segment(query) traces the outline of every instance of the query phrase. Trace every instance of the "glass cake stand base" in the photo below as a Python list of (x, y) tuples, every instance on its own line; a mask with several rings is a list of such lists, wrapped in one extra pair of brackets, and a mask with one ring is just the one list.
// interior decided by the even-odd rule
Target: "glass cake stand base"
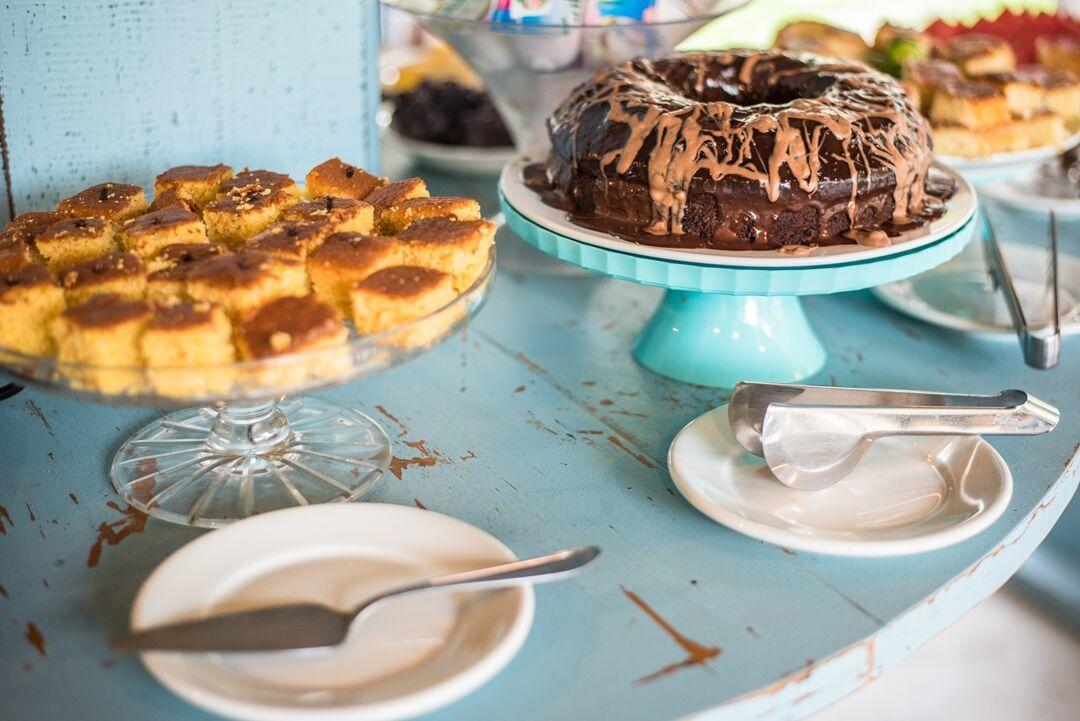
[(365, 414), (312, 397), (292, 397), (278, 401), (187, 409), (166, 415), (141, 429), (121, 446), (111, 465), (111, 481), (118, 494), (132, 506), (152, 516), (176, 523), (213, 528), (257, 514), (299, 505), (355, 500), (371, 490), (388, 468), (392, 457), (389, 439), (380, 426)]

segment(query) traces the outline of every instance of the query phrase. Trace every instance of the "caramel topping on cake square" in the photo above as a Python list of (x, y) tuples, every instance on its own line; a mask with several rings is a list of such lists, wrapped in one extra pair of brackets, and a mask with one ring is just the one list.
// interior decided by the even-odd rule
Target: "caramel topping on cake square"
[(289, 263), (290, 261), (275, 258), (269, 254), (253, 250), (242, 250), (206, 260), (193, 267), (190, 278), (199, 282), (226, 288), (243, 288), (258, 283), (263, 276), (272, 270), (276, 263)]
[(206, 230), (201, 220), (188, 210), (175, 205), (156, 211), (152, 211), (124, 222), (118, 233), (118, 239), (122, 247), (135, 252), (142, 258), (154, 257), (161, 250), (169, 245), (207, 242)]
[(14, 297), (29, 289), (44, 286), (60, 287), (44, 266), (34, 265), (17, 270), (0, 274), (0, 303), (8, 302)]
[(137, 255), (129, 252), (113, 252), (98, 258), (71, 266), (63, 273), (61, 281), (68, 299), (71, 304), (79, 303), (97, 294), (117, 294), (132, 298), (140, 298), (144, 295), (146, 280), (145, 266)]
[(0, 235), (1, 239), (17, 239), (26, 243), (31, 243), (43, 232), (53, 224), (66, 218), (64, 214), (52, 211), (31, 211), (19, 215), (7, 224)]
[[(150, 306), (143, 300), (130, 298), (119, 294), (101, 294), (68, 308), (61, 316), (77, 327), (99, 329), (113, 327), (136, 320), (147, 320), (150, 315)], [(128, 357), (116, 357), (114, 365), (130, 364), (132, 359)]]
[(1008, 72), (1016, 69), (1016, 59), (1011, 46), (1006, 40), (994, 36), (971, 33), (945, 40), (938, 48), (939, 54), (946, 59), (956, 63), (967, 76), (976, 76), (996, 72)]
[(311, 294), (303, 296), (289, 296), (278, 298), (247, 314), (240, 324), (238, 340), (242, 355), (247, 358), (262, 358), (345, 343), (348, 332), (334, 306)]
[(85, 217), (101, 217), (114, 223), (119, 223), (148, 209), (145, 194), (141, 188), (133, 185), (109, 182), (90, 187), (71, 197), (61, 201), (57, 207), (58, 212), (68, 216)]
[(328, 222), (336, 232), (345, 232), (370, 233), (374, 223), (374, 208), (365, 201), (329, 196), (321, 196), (310, 201), (297, 204), (285, 209), (281, 215), (283, 221), (314, 222)]
[(239, 191), (246, 191), (250, 192), (268, 189), (275, 191), (282, 191), (290, 195), (299, 196), (301, 191), (294, 180), (286, 174), (263, 170), (251, 170), (245, 169), (220, 185), (219, 191), (223, 194), (229, 194)]
[(169, 188), (157, 193), (154, 198), (149, 207), (150, 212), (164, 209), (170, 207), (179, 207), (197, 214), (201, 212), (201, 206), (189, 199), (184, 197), (176, 188)]
[(64, 219), (51, 225), (37, 237), (35, 244), (51, 271), (56, 272), (65, 267), (97, 258), (115, 250), (114, 226), (103, 218), (97, 217), (79, 218)]
[(23, 240), (13, 237), (0, 237), (0, 273), (13, 272), (33, 265), (35, 261), (32, 246)]
[(431, 218), (453, 218), (459, 220), (475, 220), (480, 218), (480, 207), (477, 201), (470, 198), (446, 196), (434, 196), (408, 199), (395, 205), (378, 210), (376, 220), (380, 233), (391, 235), (399, 233), (416, 221)]
[(58, 284), (43, 266), (34, 265), (12, 272), (0, 274), (0, 347), (32, 355), (46, 355), (54, 352), (54, 343), (48, 331), (48, 322), (64, 309), (65, 303), (63, 293)]
[(424, 293), (441, 286), (449, 287), (451, 276), (447, 273), (438, 270), (416, 266), (394, 266), (376, 272), (369, 277), (354, 284), (353, 288), (375, 294), (396, 298), (410, 298)]
[(324, 240), (335, 232), (333, 227), (326, 221), (311, 222), (284, 221), (273, 224), (247, 241), (245, 247), (287, 257), (294, 258), (304, 261), (312, 250), (321, 245)]
[(411, 199), (429, 197), (429, 193), (425, 181), (418, 177), (414, 177), (403, 180), (390, 182), (372, 191), (364, 200), (377, 209), (385, 208)]
[(384, 179), (374, 176), (355, 166), (347, 164), (335, 157), (313, 168), (306, 176), (306, 192), (309, 198), (324, 196), (343, 197), (362, 200), (378, 187), (385, 183)]
[(346, 314), (348, 307), (348, 286), (353, 282), (364, 278), (378, 270), (401, 262), (401, 245), (393, 239), (350, 233), (338, 233), (331, 236), (308, 256), (308, 270), (316, 293)]

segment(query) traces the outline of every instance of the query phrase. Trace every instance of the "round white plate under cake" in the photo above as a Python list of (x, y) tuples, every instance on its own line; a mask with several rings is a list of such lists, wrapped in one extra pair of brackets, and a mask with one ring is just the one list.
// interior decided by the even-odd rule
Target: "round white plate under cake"
[(714, 520), (742, 534), (790, 549), (839, 556), (895, 556), (934, 550), (965, 540), (988, 527), (1003, 513), (1012, 495), (1012, 476), (1000, 454), (981, 437), (894, 437), (877, 440), (852, 474), (829, 489), (811, 492), (794, 490), (776, 481), (762, 459), (746, 452), (732, 436), (725, 405), (696, 418), (679, 432), (669, 449), (668, 468), (677, 488), (692, 505)]
[(827, 266), (879, 259), (908, 252), (938, 241), (963, 227), (975, 213), (976, 201), (971, 186), (957, 173), (942, 165), (935, 166), (937, 171), (946, 174), (956, 182), (957, 191), (947, 202), (945, 215), (920, 227), (901, 233), (886, 247), (870, 247), (852, 243), (812, 248), (806, 255), (795, 255), (778, 250), (763, 250), (759, 251), (664, 247), (641, 244), (601, 231), (590, 229), (568, 220), (566, 211), (547, 205), (534, 190), (525, 184), (522, 173), (530, 161), (520, 157), (505, 165), (498, 184), (508, 203), (532, 222), (556, 234), (603, 249), (666, 261), (746, 268), (790, 268)]
[[(534, 594), (530, 586), (482, 592), (424, 592), (380, 603), (353, 626), (345, 643), (332, 649), (240, 654), (147, 652), (141, 655), (148, 670), (175, 694), (209, 711), (238, 719), (381, 721), (416, 716), (456, 700), (488, 681), (513, 658), (528, 634), (534, 614)], [(386, 504), (341, 504), (297, 508), (258, 515), (202, 537), (178, 550), (156, 569), (139, 592), (130, 618), (134, 629), (240, 609), (294, 602), (322, 602), (343, 610), (381, 590), (423, 578), (516, 560), (514, 554), (494, 537), (461, 521), (428, 511)]]

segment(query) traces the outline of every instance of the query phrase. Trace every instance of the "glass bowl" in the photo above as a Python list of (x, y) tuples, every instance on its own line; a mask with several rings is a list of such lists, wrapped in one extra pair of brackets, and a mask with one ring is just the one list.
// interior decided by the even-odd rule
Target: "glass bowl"
[(170, 413), (141, 428), (120, 447), (111, 465), (111, 482), (123, 501), (152, 516), (183, 525), (217, 527), (255, 514), (297, 505), (355, 500), (367, 493), (388, 469), (392, 456), (389, 439), (378, 423), (359, 411), (300, 394), (374, 374), (431, 349), (467, 325), (487, 299), (494, 275), (496, 253), (493, 247), (484, 271), (469, 289), (445, 306), (424, 317), (375, 334), (358, 335), (352, 327), (346, 345), (266, 359), (223, 364), (150, 369), (144, 366), (106, 366), (61, 362), (56, 357), (32, 356), (0, 347), (0, 368), (16, 381), (54, 393), (118, 405), (169, 406), (200, 405)]

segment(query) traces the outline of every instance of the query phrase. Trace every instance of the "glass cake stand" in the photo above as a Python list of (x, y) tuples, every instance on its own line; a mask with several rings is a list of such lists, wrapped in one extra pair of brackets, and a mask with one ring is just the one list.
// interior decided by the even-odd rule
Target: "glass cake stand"
[(500, 180), (500, 202), (509, 227), (524, 240), (544, 252), (587, 270), (642, 284), (667, 288), (666, 294), (634, 345), (634, 356), (642, 365), (666, 377), (700, 385), (729, 388), (740, 381), (787, 382), (803, 380), (824, 367), (826, 353), (803, 312), (799, 296), (858, 290), (902, 279), (938, 266), (960, 252), (974, 236), (976, 201), (971, 187), (955, 172), (939, 167), (957, 182), (957, 192), (948, 202), (945, 216), (919, 229), (902, 234), (887, 248), (867, 248), (852, 244), (819, 248), (799, 257), (776, 251), (720, 251), (645, 246), (570, 223), (564, 212), (546, 205), (520, 178), (525, 162), (518, 160), (506, 166)]
[(602, 69), (633, 57), (664, 55), (710, 21), (743, 6), (750, 0), (609, 0), (592, 2), (580, 0), (546, 0), (532, 11), (511, 0), (382, 0), (384, 5), (410, 14), (418, 24), (447, 43), (479, 74), (512, 135), (519, 153), (536, 158), (546, 155), (549, 145), (544, 122), (574, 87)]
[(97, 366), (60, 362), (54, 357), (29, 356), (0, 347), (0, 368), (16, 380), (51, 392), (119, 405), (201, 405), (167, 414), (137, 431), (118, 449), (111, 466), (111, 483), (124, 501), (152, 516), (175, 523), (212, 528), (259, 513), (292, 506), (356, 500), (372, 489), (388, 468), (392, 457), (390, 439), (376, 421), (356, 410), (300, 394), (380, 372), (428, 350), (466, 326), (485, 301), (495, 272), (494, 248), (483, 273), (463, 294), (430, 315), (376, 334), (358, 335), (352, 328), (346, 345), (255, 361), (155, 369), (133, 366)]

